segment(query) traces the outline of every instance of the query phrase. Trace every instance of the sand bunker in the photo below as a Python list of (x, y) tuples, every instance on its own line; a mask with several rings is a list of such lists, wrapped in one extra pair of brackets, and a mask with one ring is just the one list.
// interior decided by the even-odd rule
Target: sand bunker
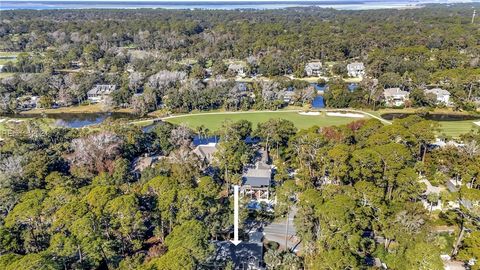
[(476, 121), (478, 122), (473, 122), (474, 124), (480, 126), (480, 121)]
[(298, 114), (303, 115), (316, 116), (320, 115), (320, 112), (301, 112)]
[(331, 116), (344, 117), (357, 118), (361, 118), (366, 117), (363, 114), (351, 113), (332, 112), (327, 112), (327, 116)]

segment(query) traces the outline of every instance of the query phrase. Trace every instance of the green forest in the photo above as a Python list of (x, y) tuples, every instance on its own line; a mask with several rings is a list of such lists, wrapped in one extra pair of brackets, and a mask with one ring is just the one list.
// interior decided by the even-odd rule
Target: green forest
[[(478, 24), (471, 24), (472, 4), (460, 4), (452, 6), (432, 5), (420, 9), (392, 10), (342, 11), (310, 7), (275, 10), (245, 10), (241, 12), (216, 10), (72, 10), (38, 11), (26, 10), (2, 11), (2, 23), (0, 27), (0, 51), (15, 53), (16, 61), (7, 61), (2, 70), (12, 76), (0, 82), (1, 110), (8, 113), (15, 112), (19, 96), (34, 95), (42, 97), (41, 107), (48, 108), (55, 104), (65, 106), (84, 103), (87, 99), (87, 91), (97, 84), (113, 84), (119, 89), (112, 97), (109, 107), (130, 107), (137, 113), (142, 115), (160, 108), (183, 112), (223, 108), (227, 110), (272, 109), (282, 107), (285, 89), (296, 90), (294, 104), (305, 104), (313, 99), (307, 83), (298, 80), (305, 76), (304, 66), (314, 58), (330, 67), (328, 73), (336, 79), (331, 82), (331, 93), (325, 98), (328, 107), (363, 107), (376, 108), (381, 106), (383, 88), (400, 87), (411, 92), (411, 101), (407, 106), (436, 106), (420, 89), (431, 86), (439, 86), (451, 92), (456, 108), (473, 111), (478, 106), (480, 53)], [(365, 62), (367, 77), (358, 90), (351, 94), (337, 78), (346, 77), (346, 64), (353, 61)], [(268, 82), (260, 80), (248, 85), (248, 90), (255, 93), (255, 100), (232, 83), (235, 73), (230, 70), (227, 60), (243, 63), (245, 75), (253, 77), (260, 74), (268, 78)], [(297, 79), (286, 79), (285, 74)]]
[[(480, 198), (480, 165), (480, 133), (465, 134), (465, 147), (428, 148), (428, 144), (434, 137), (435, 123), (413, 116), (386, 126), (377, 120), (359, 120), (343, 126), (298, 130), (288, 120), (272, 119), (258, 125), (254, 131), (249, 121), (226, 122), (218, 135), (220, 139), (212, 166), (216, 168), (215, 173), (207, 173), (204, 162), (192, 152), (193, 131), (183, 127), (160, 122), (148, 133), (134, 126), (105, 125), (95, 131), (56, 128), (44, 133), (34, 122), (22, 122), (20, 132), (4, 141), (1, 150), (0, 176), (1, 182), (0, 241), (0, 269), (212, 269), (213, 240), (229, 239), (232, 216), (231, 200), (226, 191), (231, 184), (238, 184), (243, 168), (252, 161), (255, 145), (245, 143), (243, 139), (251, 135), (260, 138), (259, 145), (268, 151), (275, 166), (275, 192), (278, 201), (274, 213), (263, 210), (252, 213), (242, 209), (242, 220), (251, 219), (270, 220), (285, 215), (290, 207), (299, 209), (294, 220), (304, 250), (298, 257), (272, 246), (266, 250), (265, 263), (272, 269), (364, 269), (366, 257), (377, 256), (392, 269), (443, 269), (440, 254), (450, 254), (462, 262), (478, 257), (479, 244), (478, 202)], [(153, 152), (164, 157), (137, 176), (132, 169), (134, 157)], [(427, 188), (421, 178), (429, 179), (433, 186), (444, 186), (448, 179), (457, 179), (462, 185), (458, 190), (422, 197)], [(433, 212), (430, 207), (440, 199), (445, 202), (459, 203), (458, 207)], [(450, 233), (442, 232), (443, 227), (453, 228)], [(232, 269), (228, 262), (220, 269)], [(374, 234), (376, 238), (365, 236), (366, 232)], [(421, 201), (428, 202), (426, 209)]]

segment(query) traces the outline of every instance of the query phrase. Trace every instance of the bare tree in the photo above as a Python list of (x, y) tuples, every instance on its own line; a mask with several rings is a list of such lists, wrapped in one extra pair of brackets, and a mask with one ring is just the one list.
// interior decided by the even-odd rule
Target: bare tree
[(473, 140), (472, 140), (465, 143), (463, 148), (463, 152), (471, 159), (478, 155), (480, 152), (480, 146)]
[(192, 132), (186, 125), (182, 124), (176, 128), (171, 131), (170, 142), (173, 144), (177, 146), (184, 146), (189, 145), (192, 139), (193, 134)]
[(23, 177), (23, 165), (22, 167), (23, 157), (21, 156), (9, 156), (0, 160), (0, 187), (10, 187), (15, 184), (15, 183), (19, 178)]
[(120, 152), (120, 149), (123, 143), (122, 139), (115, 134), (110, 132), (102, 132), (94, 134), (82, 138), (74, 139), (72, 142), (72, 146), (73, 152), (67, 157), (73, 167), (85, 169), (87, 172), (92, 173), (112, 170), (111, 169), (112, 162)]

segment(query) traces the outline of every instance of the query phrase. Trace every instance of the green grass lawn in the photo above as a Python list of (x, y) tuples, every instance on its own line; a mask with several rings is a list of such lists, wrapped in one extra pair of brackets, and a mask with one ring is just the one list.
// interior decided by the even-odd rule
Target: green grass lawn
[[(466, 120), (464, 121), (437, 121), (440, 125), (440, 131), (438, 135), (445, 135), (450, 137), (457, 138), (462, 134), (468, 133), (472, 130), (476, 130), (480, 129), (480, 126), (473, 123), (480, 120)], [(418, 112), (418, 109), (412, 108), (405, 108), (403, 109), (383, 109), (376, 111), (372, 111), (366, 110), (370, 113), (379, 117), (383, 114), (388, 113), (413, 113)], [(460, 114), (467, 115), (470, 113), (464, 112), (460, 112), (454, 111), (449, 108), (439, 108), (430, 112), (435, 113)]]
[[(252, 112), (250, 113), (228, 113), (216, 114), (190, 115), (180, 116), (175, 118), (167, 119), (166, 121), (177, 124), (186, 123), (189, 127), (194, 128), (202, 125), (213, 131), (219, 130), (225, 120), (237, 121), (244, 119), (252, 122), (254, 128), (260, 123), (265, 122), (272, 118), (279, 118), (288, 120), (293, 122), (297, 128), (302, 129), (308, 128), (316, 125), (322, 127), (326, 126), (343, 125), (359, 119), (359, 118), (338, 117), (330, 116), (326, 116), (323, 114), (314, 116), (312, 115), (301, 115), (297, 112)], [(366, 117), (362, 119), (368, 119)]]
[[(213, 131), (220, 129), (223, 122), (226, 120), (236, 121), (244, 119), (252, 122), (253, 126), (256, 127), (258, 123), (264, 122), (272, 118), (280, 118), (292, 121), (298, 129), (304, 129), (316, 125), (321, 127), (347, 124), (358, 119), (354, 118), (326, 116), (323, 112), (320, 116), (301, 115), (297, 112), (280, 112), (260, 112), (238, 113), (207, 114), (199, 115), (186, 115), (168, 119), (166, 121), (177, 124), (185, 123), (190, 127), (194, 128), (202, 125)], [(438, 135), (444, 135), (455, 138), (472, 130), (480, 129), (480, 127), (474, 124), (472, 120), (466, 121), (440, 121), (441, 130)], [(381, 113), (375, 111), (374, 115), (380, 115)], [(364, 119), (368, 119), (366, 116)]]
[(456, 138), (457, 137), (459, 137), (459, 135), (467, 133), (471, 130), (479, 130), (480, 126), (476, 125), (473, 122), (475, 121), (441, 121), (439, 122), (441, 127), (440, 130), (441, 128), (440, 134)]

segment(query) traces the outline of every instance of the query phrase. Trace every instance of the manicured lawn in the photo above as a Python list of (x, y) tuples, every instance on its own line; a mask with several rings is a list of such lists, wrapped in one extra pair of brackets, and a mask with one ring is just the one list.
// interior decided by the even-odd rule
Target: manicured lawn
[[(202, 125), (213, 131), (220, 129), (224, 121), (227, 120), (236, 121), (244, 119), (252, 122), (254, 128), (260, 123), (265, 122), (272, 118), (279, 118), (288, 120), (293, 122), (297, 128), (302, 129), (308, 128), (315, 125), (323, 127), (325, 126), (342, 125), (347, 124), (360, 118), (338, 117), (321, 115), (301, 115), (297, 112), (249, 112), (247, 113), (228, 113), (214, 114), (192, 115), (188, 115), (167, 119), (166, 121), (177, 124), (185, 123), (190, 127), (194, 128)], [(367, 117), (362, 119), (368, 119)]]
[[(297, 112), (258, 112), (236, 113), (207, 114), (197, 115), (186, 115), (168, 119), (166, 121), (177, 124), (184, 123), (193, 128), (203, 125), (212, 131), (220, 129), (222, 124), (226, 120), (237, 121), (243, 119), (247, 120), (253, 123), (253, 126), (256, 127), (258, 123), (264, 122), (272, 118), (280, 118), (292, 121), (298, 129), (304, 129), (315, 125), (323, 127), (324, 126), (343, 125), (359, 119), (354, 118), (327, 116), (322, 112), (321, 115), (316, 116), (308, 115), (301, 115)], [(471, 130), (480, 129), (480, 127), (474, 124), (472, 119), (467, 121), (440, 121), (441, 130), (439, 135), (444, 135), (452, 137), (459, 137), (459, 135), (467, 133)], [(375, 111), (374, 115), (380, 115), (386, 111), (380, 113)], [(368, 119), (367, 117), (362, 119)]]
[[(459, 135), (467, 133), (473, 129), (474, 130), (480, 129), (480, 126), (473, 123), (480, 120), (466, 120), (464, 121), (437, 121), (440, 125), (440, 129), (439, 135), (444, 135), (449, 136), (458, 139)], [(383, 114), (388, 113), (413, 113), (418, 112), (418, 109), (412, 108), (407, 108), (403, 109), (384, 109), (376, 111), (367, 111), (370, 113), (379, 117)], [(441, 114), (442, 113), (451, 114), (468, 115), (468, 113), (464, 112), (453, 111), (452, 109), (448, 108), (439, 108), (430, 112), (435, 113)]]
[(441, 126), (441, 130), (440, 134), (452, 137), (459, 137), (459, 135), (467, 133), (471, 130), (479, 130), (480, 126), (474, 124), (475, 121), (469, 121), (441, 121), (439, 122)]

